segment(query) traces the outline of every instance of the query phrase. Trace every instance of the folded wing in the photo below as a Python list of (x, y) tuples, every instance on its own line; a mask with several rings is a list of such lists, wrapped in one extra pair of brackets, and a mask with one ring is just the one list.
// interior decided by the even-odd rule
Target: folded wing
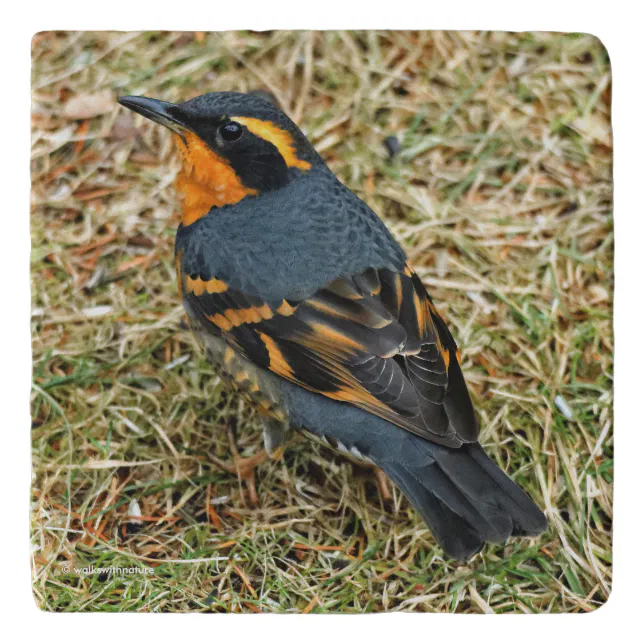
[(189, 312), (214, 333), (221, 334), (228, 343), (250, 360), (303, 387), (333, 399), (354, 405), (434, 442), (453, 447), (477, 440), (478, 424), (460, 367), (457, 346), (417, 275), (407, 265), (403, 272), (370, 269), (359, 274), (338, 278), (306, 300), (268, 302), (233, 289), (217, 277), (182, 276), (182, 288)]

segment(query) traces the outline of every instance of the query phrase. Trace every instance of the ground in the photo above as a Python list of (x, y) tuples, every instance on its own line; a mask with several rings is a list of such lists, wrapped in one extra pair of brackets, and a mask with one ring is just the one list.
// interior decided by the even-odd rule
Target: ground
[[(49, 611), (357, 612), (374, 611), (497, 612), (588, 612), (604, 604), (611, 588), (612, 451), (612, 327), (613, 257), (609, 57), (598, 39), (582, 34), (431, 32), (274, 32), (260, 33), (38, 33), (33, 40), (32, 292), (33, 364), (33, 588), (37, 605)], [(482, 442), (491, 455), (546, 511), (551, 529), (540, 538), (487, 547), (466, 564), (447, 560), (411, 506), (395, 489), (393, 504), (382, 504), (372, 472), (294, 435), (282, 461), (258, 467), (256, 507), (238, 478), (216, 464), (230, 458), (229, 428), (235, 429), (242, 456), (262, 449), (259, 420), (251, 408), (222, 385), (184, 325), (174, 277), (173, 241), (179, 213), (172, 183), (178, 167), (167, 131), (116, 106), (117, 95), (138, 93), (177, 102), (208, 91), (267, 89), (299, 124), (339, 178), (380, 214), (400, 241), (462, 347), (464, 368), (482, 424)], [(111, 566), (151, 568), (142, 572), (96, 571)]]

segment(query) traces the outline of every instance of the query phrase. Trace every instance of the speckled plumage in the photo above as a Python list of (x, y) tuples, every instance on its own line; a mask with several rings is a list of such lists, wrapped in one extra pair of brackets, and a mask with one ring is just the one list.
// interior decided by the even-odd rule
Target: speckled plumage
[[(500, 542), (512, 535), (535, 535), (546, 528), (544, 516), (534, 503), (487, 457), (477, 441), (478, 424), (461, 370), (457, 345), (401, 248), (374, 212), (336, 179), (297, 127), (282, 112), (262, 99), (229, 92), (202, 96), (177, 106), (137, 97), (122, 99), (125, 105), (173, 129), (184, 141), (183, 159), (191, 172), (190, 146), (185, 141), (186, 130), (208, 145), (219, 167), (232, 168), (241, 185), (252, 188), (248, 195), (194, 217), (177, 232), (176, 255), (179, 283), (188, 317), (212, 364), (258, 405), (264, 419), (266, 448), (272, 452), (283, 443), (289, 425), (319, 437), (340, 450), (379, 465), (414, 503), (448, 555), (464, 560), (489, 541)], [(215, 177), (213, 185), (203, 185), (199, 196), (222, 193)]]
[(337, 180), (325, 165), (315, 165), (308, 173), (304, 174), (279, 191), (267, 193), (223, 208), (188, 227), (178, 229), (176, 251), (183, 251), (182, 267), (187, 274), (201, 274), (205, 277), (216, 276), (230, 284), (232, 288), (273, 301), (285, 299), (301, 300), (309, 296), (340, 275), (358, 273), (368, 268), (387, 268), (400, 271), (404, 266), (406, 256), (382, 222), (367, 206)]

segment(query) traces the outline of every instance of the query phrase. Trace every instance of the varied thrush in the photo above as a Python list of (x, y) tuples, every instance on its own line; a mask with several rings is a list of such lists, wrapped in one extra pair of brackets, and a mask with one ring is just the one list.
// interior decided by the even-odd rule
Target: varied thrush
[(179, 105), (135, 95), (119, 98), (120, 104), (170, 129), (183, 161), (175, 186), (182, 197), (182, 217), (176, 238), (176, 263), (179, 291), (192, 328), (213, 366), (256, 404), (262, 416), (265, 447), (270, 456), (280, 452), (290, 426), (322, 440), (332, 447), (381, 468), (416, 507), (448, 556), (463, 560), (478, 552), (486, 541), (501, 543), (512, 535), (537, 535), (548, 527), (544, 515), (529, 497), (495, 465), (478, 443), (479, 425), (460, 366), (460, 356), (455, 340), (399, 244), (374, 212), (336, 178), (297, 126), (277, 107), (256, 96), (230, 92), (204, 94)]

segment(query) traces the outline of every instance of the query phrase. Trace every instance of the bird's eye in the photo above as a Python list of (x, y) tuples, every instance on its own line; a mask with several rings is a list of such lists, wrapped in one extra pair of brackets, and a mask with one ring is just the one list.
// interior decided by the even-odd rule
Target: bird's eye
[(221, 136), (224, 141), (229, 142), (233, 142), (238, 140), (241, 136), (243, 132), (242, 126), (237, 123), (233, 122), (228, 122), (220, 127), (219, 131)]

